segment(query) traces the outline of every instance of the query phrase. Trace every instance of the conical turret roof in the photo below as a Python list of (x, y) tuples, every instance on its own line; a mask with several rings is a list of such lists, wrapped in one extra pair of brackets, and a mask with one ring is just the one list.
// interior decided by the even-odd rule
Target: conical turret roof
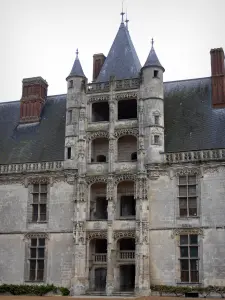
[(158, 67), (162, 69), (164, 72), (165, 70), (161, 64), (156, 54), (153, 44), (153, 39), (152, 41), (152, 46), (146, 61), (143, 67), (143, 68), (150, 67)]
[(84, 74), (80, 61), (78, 55), (79, 53), (77, 48), (76, 55), (76, 57), (71, 71), (68, 77), (67, 78), (67, 79), (71, 77), (82, 77), (86, 78), (86, 76)]
[(113, 43), (106, 59), (104, 63), (96, 81), (101, 82), (109, 81), (111, 76), (115, 76), (117, 80), (128, 78), (137, 78), (141, 69), (141, 65), (135, 49), (130, 36), (128, 29), (125, 25), (123, 21), (120, 25), (119, 29)]

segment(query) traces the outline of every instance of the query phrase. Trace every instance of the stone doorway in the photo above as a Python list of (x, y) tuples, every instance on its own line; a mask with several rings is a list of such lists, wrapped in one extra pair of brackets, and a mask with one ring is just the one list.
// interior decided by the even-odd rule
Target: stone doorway
[(135, 285), (135, 266), (134, 264), (131, 264), (127, 265), (121, 265), (120, 268), (120, 291), (134, 291)]
[(95, 271), (95, 290), (98, 291), (105, 291), (106, 287), (107, 270), (106, 268), (96, 268)]

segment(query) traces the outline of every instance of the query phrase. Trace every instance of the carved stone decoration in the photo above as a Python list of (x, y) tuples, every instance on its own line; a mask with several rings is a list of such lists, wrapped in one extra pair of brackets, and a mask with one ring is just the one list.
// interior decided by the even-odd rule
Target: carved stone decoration
[(97, 138), (107, 138), (108, 140), (109, 136), (108, 132), (104, 131), (98, 131), (96, 132), (89, 132), (87, 136), (87, 140), (93, 140)]
[(93, 96), (89, 98), (88, 103), (98, 102), (109, 101), (110, 97), (110, 96), (106, 94), (107, 95), (97, 96)]
[(200, 175), (200, 168), (184, 167), (185, 168), (181, 168), (175, 169), (175, 172), (176, 176), (194, 175)]
[(221, 165), (217, 165), (205, 166), (203, 167), (203, 171), (204, 173), (213, 174), (218, 174), (218, 173), (220, 170), (221, 169), (225, 167), (225, 166), (220, 164)]
[(32, 177), (27, 177), (25, 181), (25, 187), (26, 187), (31, 184), (31, 185), (36, 184), (50, 184), (51, 181), (49, 177), (39, 176), (36, 176)]
[(148, 199), (147, 190), (147, 176), (145, 175), (139, 175), (137, 178), (136, 183), (135, 181), (136, 186), (135, 191), (136, 189), (135, 198), (138, 200), (146, 200)]
[(77, 183), (77, 187), (76, 192), (77, 190), (76, 197), (75, 201), (85, 202), (87, 198), (87, 184), (84, 178), (78, 178)]
[(114, 180), (113, 176), (109, 176), (107, 182), (107, 200), (110, 201), (108, 200), (113, 200), (114, 196), (115, 183)]
[(124, 238), (134, 238), (135, 240), (136, 236), (135, 231), (114, 231), (113, 235), (114, 239), (114, 240), (118, 240)]
[(137, 99), (137, 92), (127, 92), (125, 93), (120, 93), (116, 94), (116, 99), (118, 102), (118, 100), (133, 99)]
[(138, 137), (138, 129), (136, 128), (125, 128), (123, 129), (119, 129), (115, 131), (115, 137), (117, 138), (127, 135), (132, 135), (136, 137)]
[(19, 175), (14, 176), (10, 175), (12, 176), (6, 175), (1, 175), (0, 178), (0, 185), (13, 184), (20, 184), (25, 186), (26, 188), (27, 186), (26, 181), (24, 176), (17, 176)]
[(169, 176), (169, 170), (163, 168), (157, 165), (155, 166), (150, 165), (146, 165), (147, 172), (148, 178), (152, 180), (156, 180), (161, 176)]
[(191, 234), (199, 235), (203, 237), (204, 237), (204, 232), (202, 228), (196, 228), (192, 227), (194, 228), (181, 228), (173, 229), (173, 231), (171, 237), (171, 238), (175, 238), (177, 236)]
[(90, 177), (86, 177), (86, 180), (87, 184), (90, 184), (88, 185), (98, 182), (106, 183), (107, 181), (107, 176), (88, 176)]
[(124, 181), (135, 181), (136, 179), (136, 175), (134, 174), (119, 174), (121, 175), (117, 175), (115, 178), (115, 184), (117, 185), (119, 182)]
[(71, 185), (74, 185), (75, 181), (77, 177), (77, 172), (69, 171), (65, 171), (65, 174), (66, 182)]
[(86, 239), (90, 241), (90, 240), (95, 239), (107, 239), (107, 231), (87, 231), (86, 235)]
[(109, 141), (109, 152), (112, 154), (116, 153), (115, 152), (115, 139), (114, 138), (110, 138)]
[(73, 235), (75, 244), (85, 244), (85, 222), (83, 221), (76, 221), (75, 223), (74, 221)]
[(30, 233), (25, 233), (23, 239), (24, 240), (28, 240), (34, 238), (42, 238), (50, 240), (49, 239), (49, 234), (45, 232), (28, 232)]

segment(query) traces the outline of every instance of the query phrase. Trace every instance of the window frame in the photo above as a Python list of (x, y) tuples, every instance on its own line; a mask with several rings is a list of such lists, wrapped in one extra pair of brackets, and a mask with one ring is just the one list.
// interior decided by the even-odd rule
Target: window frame
[[(31, 222), (34, 223), (46, 223), (48, 218), (48, 196), (49, 192), (48, 183), (44, 183), (38, 182), (37, 183), (33, 183), (31, 187), (31, 208), (32, 206), (31, 213)], [(41, 206), (44, 205), (45, 205), (45, 219), (42, 219), (41, 216)], [(37, 218), (35, 221), (34, 214), (34, 206), (37, 206)], [(46, 196), (45, 201), (41, 200), (41, 195), (43, 194), (47, 195)], [(36, 200), (34, 200), (34, 195), (38, 195), (38, 199)], [(41, 186), (46, 186), (45, 190), (43, 192)], [(35, 191), (35, 186), (38, 186), (38, 191)]]
[[(199, 235), (196, 233), (181, 233), (179, 236), (179, 240), (178, 244), (179, 248), (179, 259), (180, 279), (180, 283), (185, 284), (197, 284), (201, 281), (199, 281), (200, 273), (200, 260), (199, 256), (200, 250)], [(190, 249), (195, 247), (196, 248), (197, 246), (197, 256), (191, 256), (190, 253), (191, 253)], [(188, 252), (188, 255), (186, 256), (182, 256), (181, 254), (181, 250), (182, 246), (183, 248), (187, 248)], [(191, 264), (191, 261), (193, 261), (197, 262), (197, 270), (190, 271), (192, 270)], [(188, 281), (182, 280), (182, 272), (188, 272)], [(188, 261), (188, 269), (186, 270), (182, 269), (182, 262), (185, 262), (183, 261)], [(191, 243), (190, 241), (190, 237), (192, 236), (196, 236), (197, 238), (197, 243)], [(197, 274), (197, 281), (192, 281), (192, 272), (196, 272)], [(186, 237), (188, 242), (185, 244), (186, 243), (181, 243), (181, 236)]]
[[(198, 218), (199, 216), (199, 195), (198, 178), (197, 174), (178, 174), (177, 185), (177, 189), (178, 209), (178, 214), (179, 218)], [(196, 214), (190, 215), (190, 200), (188, 199), (195, 199), (196, 203), (195, 207), (192, 207), (192, 209), (195, 208), (196, 210)], [(182, 215), (181, 212), (181, 202), (182, 198), (184, 201), (186, 198), (186, 207), (187, 213)], [(195, 195), (189, 195), (188, 190), (189, 192), (189, 187), (192, 187), (195, 186)], [(180, 194), (180, 187), (186, 187), (186, 196), (184, 196)], [(181, 184), (180, 181), (181, 177), (186, 177), (186, 182), (185, 184)], [(191, 177), (195, 177), (195, 183), (190, 183), (189, 185), (189, 178)]]

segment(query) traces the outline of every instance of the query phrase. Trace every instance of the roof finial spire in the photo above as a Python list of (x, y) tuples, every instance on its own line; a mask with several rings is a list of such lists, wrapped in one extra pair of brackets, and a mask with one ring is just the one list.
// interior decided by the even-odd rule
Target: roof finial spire
[(78, 56), (79, 52), (77, 47), (76, 52), (76, 57), (78, 60)]
[(122, 10), (121, 14), (122, 18), (121, 23), (124, 23), (124, 14), (125, 14), (123, 10), (123, 6), (124, 0), (122, 0)]
[(128, 28), (128, 24), (129, 20), (127, 17), (127, 8), (126, 11), (126, 20), (125, 21), (127, 29)]
[(151, 41), (152, 47), (153, 48), (154, 43), (154, 39), (152, 37)]

